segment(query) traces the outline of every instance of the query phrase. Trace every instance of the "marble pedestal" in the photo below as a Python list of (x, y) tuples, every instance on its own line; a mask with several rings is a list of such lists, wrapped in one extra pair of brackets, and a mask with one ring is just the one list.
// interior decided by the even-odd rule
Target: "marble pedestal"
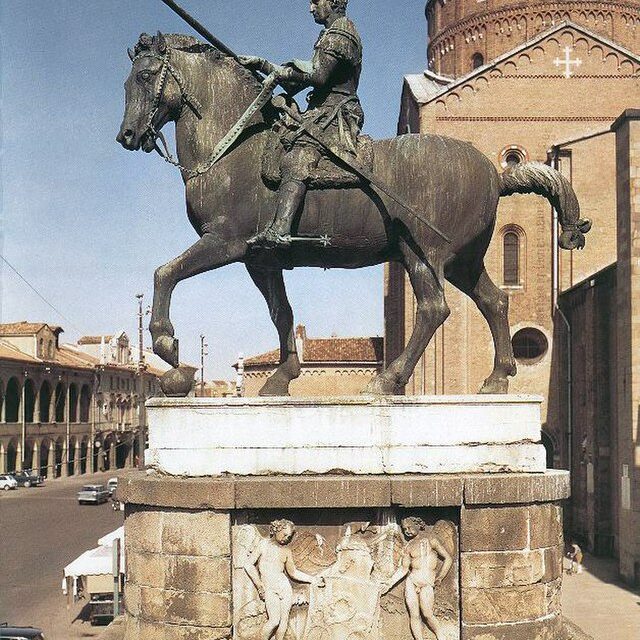
[[(560, 601), (563, 550), (561, 501), (569, 496), (569, 473), (541, 469), (539, 398), (508, 396), (498, 398), (425, 398), (322, 400), (154, 400), (149, 403), (149, 471), (122, 476), (118, 491), (126, 506), (125, 537), (127, 568), (125, 639), (257, 640), (268, 619), (263, 601), (248, 575), (273, 543), (268, 524), (286, 519), (295, 524), (296, 534), (279, 549), (290, 549), (296, 567), (317, 582), (311, 586), (282, 575), (278, 587), (265, 583), (265, 596), (288, 602), (287, 589), (292, 588), (287, 640), (412, 640), (406, 601), (407, 575), (391, 586), (387, 582), (406, 556), (409, 541), (398, 523), (411, 516), (422, 525), (416, 541), (435, 551), (439, 568), (448, 555), (452, 566), (433, 591), (433, 610), (444, 640), (562, 640), (563, 634)], [(424, 640), (435, 638), (425, 617), (419, 619)], [(315, 454), (304, 454), (306, 442)]]
[(149, 444), (145, 460), (148, 466), (161, 473), (185, 476), (218, 476), (226, 474), (259, 476), (272, 474), (341, 473), (364, 475), (422, 473), (543, 472), (546, 467), (545, 450), (541, 443), (540, 397), (524, 395), (474, 395), (469, 396), (413, 397), (279, 398), (153, 399), (148, 402)]

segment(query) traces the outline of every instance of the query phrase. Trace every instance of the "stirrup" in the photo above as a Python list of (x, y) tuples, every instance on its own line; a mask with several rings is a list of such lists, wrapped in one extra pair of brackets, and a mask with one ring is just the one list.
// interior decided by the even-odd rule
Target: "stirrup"
[(267, 249), (286, 248), (290, 246), (291, 242), (291, 235), (281, 235), (271, 228), (268, 228), (256, 234), (246, 241), (250, 248), (261, 249)]

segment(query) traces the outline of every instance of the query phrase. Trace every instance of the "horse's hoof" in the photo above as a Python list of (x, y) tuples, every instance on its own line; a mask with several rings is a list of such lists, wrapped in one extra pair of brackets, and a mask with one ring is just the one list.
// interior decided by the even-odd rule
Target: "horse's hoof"
[(380, 377), (372, 379), (362, 393), (364, 395), (375, 395), (377, 396), (398, 395), (398, 386), (393, 382)]
[(178, 340), (169, 336), (163, 335), (154, 340), (153, 345), (153, 352), (176, 369), (179, 365), (179, 357)]
[(194, 375), (197, 370), (193, 367), (183, 365), (176, 368), (174, 368), (164, 373), (160, 380), (160, 385), (164, 394), (169, 397), (186, 397), (193, 387), (194, 381)]
[(290, 395), (289, 390), (289, 380), (283, 377), (279, 377), (271, 376), (257, 393), (262, 397), (271, 397), (276, 396), (285, 397)]
[(509, 383), (508, 379), (504, 378), (492, 379), (488, 378), (484, 383), (479, 392), (481, 394), (504, 394), (508, 393)]

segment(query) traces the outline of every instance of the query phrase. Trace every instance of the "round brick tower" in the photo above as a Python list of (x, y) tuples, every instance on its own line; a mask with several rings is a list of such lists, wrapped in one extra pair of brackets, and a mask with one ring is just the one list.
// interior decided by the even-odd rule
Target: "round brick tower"
[(635, 52), (640, 49), (640, 1), (630, 1), (558, 0), (554, 1), (490, 0), (428, 0), (426, 10), (428, 25), (428, 68), (439, 74), (456, 77), (461, 76), (511, 50), (561, 21), (572, 21)]

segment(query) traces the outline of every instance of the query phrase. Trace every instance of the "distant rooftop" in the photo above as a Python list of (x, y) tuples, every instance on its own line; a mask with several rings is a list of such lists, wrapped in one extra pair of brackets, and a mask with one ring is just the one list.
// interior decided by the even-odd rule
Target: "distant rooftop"
[(105, 343), (109, 343), (113, 337), (112, 335), (105, 335), (103, 336), (84, 336), (80, 338), (77, 342), (77, 344), (82, 345), (87, 345), (100, 344), (104, 341)]
[(0, 336), (14, 336), (23, 335), (27, 336), (36, 334), (44, 327), (48, 327), (54, 333), (60, 333), (64, 331), (61, 327), (54, 325), (49, 325), (43, 322), (37, 323), (32, 323), (25, 321), (9, 323), (0, 324)]
[[(307, 338), (304, 325), (299, 325), (296, 330), (299, 353), (302, 362), (309, 363), (377, 363), (383, 362), (383, 337), (341, 337), (319, 338)], [(279, 361), (279, 348), (265, 353), (244, 359), (244, 366), (261, 365), (276, 365)]]

